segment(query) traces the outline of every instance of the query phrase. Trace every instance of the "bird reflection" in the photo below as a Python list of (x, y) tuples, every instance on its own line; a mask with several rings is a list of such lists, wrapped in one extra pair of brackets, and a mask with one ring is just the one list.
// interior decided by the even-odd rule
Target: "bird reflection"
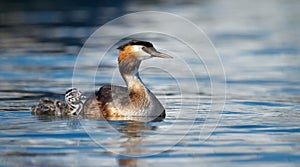
[[(107, 121), (109, 126), (103, 126), (104, 122), (98, 119), (93, 118), (94, 121), (101, 124), (101, 126), (95, 126), (98, 128), (104, 133), (111, 128), (115, 129), (119, 134), (117, 138), (112, 139), (113, 141), (106, 141), (111, 139), (105, 139), (98, 140), (102, 146), (115, 146), (117, 145), (122, 149), (117, 152), (112, 152), (108, 151), (103, 153), (110, 155), (116, 154), (116, 160), (119, 166), (138, 166), (141, 162), (138, 157), (148, 154), (149, 152), (146, 147), (143, 147), (146, 138), (157, 130), (157, 127), (154, 122), (159, 122), (164, 119), (157, 119), (150, 121), (152, 122), (147, 122), (128, 120), (127, 121), (121, 120), (116, 121), (116, 120)], [(67, 126), (71, 129), (80, 129), (86, 125), (80, 121), (91, 121), (92, 118), (86, 119), (88, 118), (79, 119), (75, 117), (73, 118), (68, 118)], [(54, 116), (50, 116), (40, 115), (36, 117), (43, 121), (57, 121), (65, 118)], [(94, 128), (94, 125), (89, 127), (84, 127), (84, 129), (89, 128)], [(91, 135), (93, 135), (93, 131), (98, 131), (93, 129), (92, 130)]]
[[(140, 147), (145, 144), (144, 142), (145, 136), (146, 138), (149, 133), (156, 131), (157, 127), (158, 126), (150, 125), (152, 123), (148, 123), (133, 121), (129, 121), (124, 124), (114, 126), (115, 129), (122, 134), (119, 138), (126, 138), (127, 140), (121, 143), (122, 151), (118, 152), (119, 155), (116, 160), (120, 166), (137, 166), (139, 162), (139, 156), (143, 156), (144, 155), (148, 152), (146, 148)], [(162, 121), (160, 120), (155, 120), (158, 121)]]

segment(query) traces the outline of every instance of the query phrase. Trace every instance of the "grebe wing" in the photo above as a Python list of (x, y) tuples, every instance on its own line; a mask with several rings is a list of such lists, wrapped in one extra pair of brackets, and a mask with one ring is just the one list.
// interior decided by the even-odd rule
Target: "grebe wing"
[(98, 101), (102, 103), (102, 105), (103, 107), (106, 103), (113, 102), (114, 105), (120, 105), (124, 106), (124, 105), (129, 103), (130, 102), (129, 95), (127, 88), (119, 86), (111, 85), (103, 85), (96, 94), (97, 98)]
[(99, 109), (100, 111), (104, 111), (106, 110), (108, 106), (112, 106), (117, 107), (123, 106), (129, 103), (130, 101), (127, 88), (119, 86), (109, 85), (105, 85), (101, 87), (100, 88), (100, 89), (93, 94), (85, 101), (84, 106), (84, 113), (87, 115), (98, 115), (99, 113)]

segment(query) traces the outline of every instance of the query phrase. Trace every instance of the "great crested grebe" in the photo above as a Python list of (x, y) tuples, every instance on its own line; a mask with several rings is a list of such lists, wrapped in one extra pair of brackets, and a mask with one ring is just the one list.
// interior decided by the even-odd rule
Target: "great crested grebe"
[(152, 43), (146, 41), (142, 41), (132, 40), (116, 48), (120, 50), (118, 60), (119, 70), (123, 78), (126, 83), (127, 87), (124, 87), (112, 85), (106, 85), (102, 86), (99, 90), (95, 92), (95, 95), (90, 96), (86, 101), (84, 105), (84, 113), (88, 115), (93, 115), (102, 114), (103, 117), (165, 117), (165, 110), (163, 106), (155, 96), (149, 89), (145, 87), (139, 76), (139, 67), (142, 61), (153, 57), (168, 58), (173, 58), (166, 54), (160, 52), (155, 49)]
[(53, 115), (57, 116), (62, 115), (70, 115), (74, 116), (83, 114), (82, 109), (83, 111), (83, 102), (81, 101), (84, 97), (80, 91), (76, 88), (72, 88), (72, 89), (67, 90), (65, 94), (65, 101), (58, 100), (54, 99), (46, 98), (41, 99), (37, 105), (31, 108), (32, 112), (32, 114), (37, 115)]

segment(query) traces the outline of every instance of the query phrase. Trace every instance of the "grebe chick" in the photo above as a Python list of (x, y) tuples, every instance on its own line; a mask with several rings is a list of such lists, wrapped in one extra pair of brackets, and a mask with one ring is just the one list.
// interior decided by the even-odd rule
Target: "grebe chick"
[(36, 106), (34, 106), (31, 108), (32, 114), (37, 115), (63, 115), (64, 112), (66, 107), (67, 107), (66, 104), (59, 100), (47, 98), (42, 98)]
[(143, 60), (149, 59), (154, 57), (167, 58), (173, 58), (166, 54), (160, 52), (155, 49), (152, 43), (145, 41), (141, 41), (133, 40), (126, 43), (117, 48), (120, 50), (118, 60), (119, 70), (127, 86), (128, 87), (124, 87), (112, 85), (104, 85), (93, 95), (88, 98), (84, 105), (84, 110), (85, 114), (92, 115), (102, 114), (102, 116), (107, 117), (165, 117), (165, 110), (163, 106), (155, 96), (149, 89), (145, 87), (144, 83), (140, 79), (138, 70), (140, 65)]
[(72, 115), (78, 115), (83, 114), (83, 102), (81, 100), (86, 96), (83, 96), (81, 92), (76, 88), (73, 88), (66, 91), (65, 96), (65, 101), (67, 105), (69, 113), (67, 114)]
[(74, 88), (67, 90), (65, 94), (65, 101), (47, 98), (42, 98), (37, 105), (31, 108), (32, 114), (37, 115), (53, 115), (57, 116), (62, 115), (79, 115), (83, 109), (83, 102), (81, 101), (84, 97), (78, 89)]

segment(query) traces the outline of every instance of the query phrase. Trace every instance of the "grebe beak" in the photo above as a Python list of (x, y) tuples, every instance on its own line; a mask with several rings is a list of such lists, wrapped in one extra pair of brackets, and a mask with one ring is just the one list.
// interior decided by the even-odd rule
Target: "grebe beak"
[(143, 47), (142, 50), (151, 55), (151, 57), (167, 58), (173, 58), (172, 56), (168, 55), (169, 54), (162, 53), (158, 51), (153, 47)]
[(75, 96), (75, 97), (80, 99), (81, 100), (87, 97), (85, 96), (79, 91), (78, 91)]
[(85, 96), (80, 92), (79, 93), (77, 97), (81, 100), (87, 97)]

